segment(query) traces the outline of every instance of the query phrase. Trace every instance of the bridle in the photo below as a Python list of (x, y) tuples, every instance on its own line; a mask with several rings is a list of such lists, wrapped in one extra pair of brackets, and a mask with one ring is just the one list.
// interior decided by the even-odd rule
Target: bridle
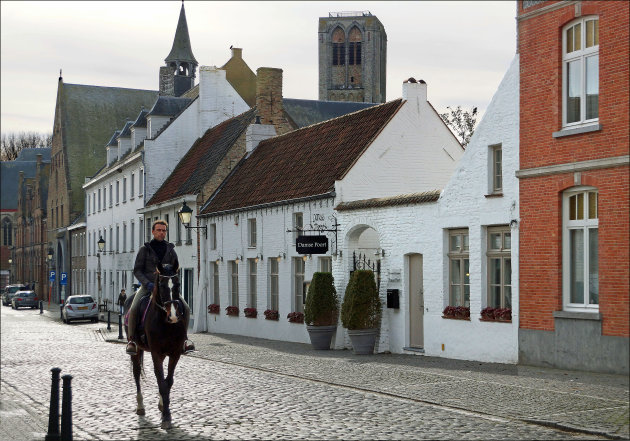
[[(159, 279), (163, 279), (165, 278), (172, 279), (177, 277), (177, 273), (169, 276), (167, 275), (163, 275), (157, 271), (158, 282), (156, 285), (156, 295), (154, 299), (154, 304), (160, 309), (165, 312), (168, 318), (169, 313), (168, 308), (173, 304), (177, 302), (172, 299), (172, 290), (171, 293), (171, 300), (167, 301), (162, 304), (162, 297), (159, 292), (160, 286)], [(183, 313), (176, 307), (178, 318)], [(159, 302), (157, 301), (159, 297)]]

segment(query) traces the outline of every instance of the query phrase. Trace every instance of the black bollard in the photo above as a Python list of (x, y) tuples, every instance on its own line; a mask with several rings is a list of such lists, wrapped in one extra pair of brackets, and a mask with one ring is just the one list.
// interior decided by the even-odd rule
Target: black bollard
[(107, 330), (110, 331), (111, 331), (111, 321), (110, 317), (111, 311), (108, 311), (107, 318)]
[(59, 428), (59, 392), (60, 368), (51, 368), (52, 376), (51, 394), (50, 403), (50, 411), (49, 416), (48, 431), (45, 437), (45, 441), (57, 441), (60, 439)]
[(119, 314), (118, 321), (119, 332), (118, 339), (123, 339), (122, 322), (122, 314)]
[(61, 441), (72, 441), (72, 400), (71, 381), (73, 377), (70, 375), (65, 375), (62, 377), (63, 383), (62, 410), (61, 425)]
[(41, 299), (39, 302), (40, 312), (40, 314), (43, 314), (43, 302)]
[(60, 305), (60, 317), (63, 322), (63, 301)]

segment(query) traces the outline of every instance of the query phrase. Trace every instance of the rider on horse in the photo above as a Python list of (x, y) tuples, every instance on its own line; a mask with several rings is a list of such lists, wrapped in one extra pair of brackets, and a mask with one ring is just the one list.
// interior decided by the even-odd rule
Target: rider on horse
[[(126, 352), (131, 355), (137, 355), (137, 346), (134, 340), (134, 336), (136, 329), (137, 315), (141, 298), (152, 293), (154, 287), (156, 270), (158, 263), (167, 264), (171, 264), (175, 268), (179, 268), (178, 258), (172, 243), (165, 241), (166, 233), (168, 225), (166, 221), (162, 220), (156, 220), (152, 226), (152, 232), (153, 238), (150, 242), (146, 243), (139, 249), (134, 266), (134, 275), (141, 284), (141, 288), (139, 289), (134, 297), (129, 313), (128, 322), (128, 342)], [(190, 309), (183, 297), (179, 296), (179, 283), (176, 277), (173, 289), (174, 297), (180, 299), (184, 307), (184, 320), (187, 330), (190, 316)], [(184, 343), (184, 353), (188, 353), (195, 350), (194, 344), (190, 340), (186, 339)]]

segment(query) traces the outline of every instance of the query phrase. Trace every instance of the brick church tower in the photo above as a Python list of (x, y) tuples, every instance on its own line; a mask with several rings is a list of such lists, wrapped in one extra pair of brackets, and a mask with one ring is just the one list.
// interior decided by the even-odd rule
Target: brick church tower
[(367, 10), (362, 12), (341, 12), (329, 13), (329, 17), (319, 17), (319, 99), (325, 101), (346, 101), (384, 103), (386, 98), (386, 62), (387, 36), (381, 22)]
[(194, 86), (196, 71), (198, 63), (192, 52), (188, 30), (184, 6), (182, 2), (178, 23), (171, 51), (165, 59), (166, 66), (160, 67), (159, 90), (160, 95), (180, 96)]

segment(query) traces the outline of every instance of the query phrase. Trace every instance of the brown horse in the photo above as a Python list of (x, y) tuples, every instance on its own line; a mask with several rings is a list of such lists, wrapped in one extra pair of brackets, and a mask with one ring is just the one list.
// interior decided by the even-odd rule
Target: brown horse
[[(180, 302), (173, 298), (173, 283), (177, 275), (177, 269), (168, 264), (163, 266), (159, 264), (156, 274), (156, 281), (145, 317), (143, 328), (146, 341), (139, 341), (141, 332), (136, 333), (137, 337), (137, 354), (131, 357), (137, 392), (137, 405), (136, 414), (145, 415), (140, 383), (140, 378), (143, 367), (143, 356), (144, 350), (151, 353), (160, 396), (158, 407), (162, 413), (161, 429), (168, 429), (172, 428), (170, 408), (170, 390), (173, 384), (174, 372), (183, 350), (186, 336), (186, 326)], [(163, 364), (167, 356), (169, 357), (168, 366), (168, 374), (165, 379)], [(138, 323), (145, 312), (144, 308), (138, 308)], [(131, 306), (133, 295), (125, 303), (125, 311)], [(125, 331), (128, 336), (128, 329), (125, 323)]]

